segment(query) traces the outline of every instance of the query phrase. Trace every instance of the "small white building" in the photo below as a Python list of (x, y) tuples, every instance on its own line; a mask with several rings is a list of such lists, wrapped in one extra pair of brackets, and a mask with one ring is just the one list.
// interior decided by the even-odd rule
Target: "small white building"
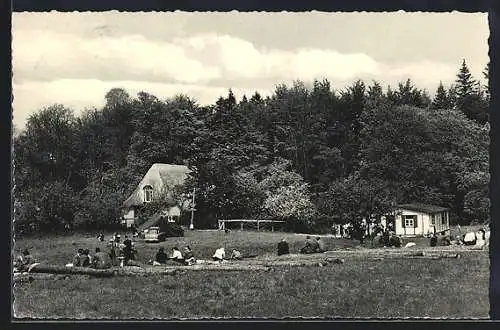
[(404, 204), (396, 206), (395, 215), (395, 229), (396, 235), (407, 236), (421, 236), (450, 230), (449, 219), (449, 209), (447, 208), (433, 205), (417, 203), (412, 203), (410, 204)]
[(134, 223), (138, 216), (138, 212), (141, 207), (146, 204), (159, 199), (165, 199), (166, 208), (156, 217), (147, 222), (148, 226), (154, 225), (162, 216), (170, 222), (177, 222), (182, 212), (189, 207), (191, 199), (187, 198), (182, 198), (179, 196), (174, 196), (174, 188), (183, 185), (188, 176), (191, 171), (187, 166), (156, 163), (152, 165), (132, 194), (124, 202), (122, 208), (122, 224), (130, 227)]

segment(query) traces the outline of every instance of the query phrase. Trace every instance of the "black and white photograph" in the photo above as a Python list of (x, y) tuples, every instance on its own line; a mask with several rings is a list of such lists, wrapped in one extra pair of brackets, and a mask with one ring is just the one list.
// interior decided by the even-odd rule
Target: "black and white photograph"
[(490, 248), (490, 161), (488, 13), (455, 12), (184, 12), (16, 12), (12, 14), (13, 128), (12, 303), (13, 317), (18, 320), (126, 320), (323, 319), (489, 319)]

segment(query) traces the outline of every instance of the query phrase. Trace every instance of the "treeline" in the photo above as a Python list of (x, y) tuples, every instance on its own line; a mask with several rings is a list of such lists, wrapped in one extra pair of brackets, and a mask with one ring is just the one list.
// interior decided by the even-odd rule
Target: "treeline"
[(197, 186), (196, 227), (213, 227), (217, 219), (268, 217), (283, 219), (295, 230), (313, 231), (325, 227), (327, 223), (353, 221), (366, 217), (378, 218), (398, 203), (421, 202), (451, 207), (453, 214), (452, 221), (463, 223), (489, 220), (489, 157), (488, 92), (472, 76), (464, 61), (457, 75), (456, 83), (446, 88), (440, 83), (434, 99), (409, 80), (385, 91), (378, 82), (367, 84), (358, 81), (342, 90), (334, 90), (328, 80), (315, 80), (310, 87), (298, 80), (292, 86), (278, 85), (271, 96), (264, 98), (257, 94), (237, 100), (231, 91), (212, 105), (203, 107), (183, 94), (163, 101), (143, 91), (133, 98), (121, 89), (112, 89), (106, 95), (106, 105), (101, 109), (91, 109), (78, 116), (63, 105), (56, 105), (40, 110), (29, 118), (25, 128), (14, 139), (15, 193), (15, 228), (18, 233), (45, 232), (68, 228), (96, 229), (111, 228), (119, 224), (121, 205), (153, 163), (186, 164), (194, 170), (194, 175), (185, 188), (187, 192)]

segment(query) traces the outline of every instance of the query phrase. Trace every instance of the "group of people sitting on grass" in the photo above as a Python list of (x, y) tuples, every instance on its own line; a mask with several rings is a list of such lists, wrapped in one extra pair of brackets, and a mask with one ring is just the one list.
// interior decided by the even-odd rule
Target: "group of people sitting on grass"
[(300, 253), (303, 254), (321, 253), (326, 251), (324, 242), (323, 241), (320, 236), (315, 238), (317, 239), (313, 239), (309, 236), (306, 236), (306, 239), (305, 246), (300, 249)]
[(483, 248), (488, 246), (489, 244), (490, 231), (486, 229), (482, 228), (476, 232), (474, 231), (465, 233), (461, 235), (456, 235), (455, 239), (451, 239), (449, 235), (444, 231), (439, 234), (437, 233), (433, 233), (430, 238), (430, 246), (441, 246), (458, 245), (473, 246), (479, 248)]
[[(109, 251), (108, 253), (101, 251), (100, 247), (96, 247), (94, 255), (91, 255), (89, 249), (79, 249), (73, 258), (72, 262), (66, 265), (68, 267), (89, 267), (99, 269), (104, 269), (119, 265), (122, 267), (125, 265), (134, 265), (137, 252), (132, 241), (126, 236), (122, 243), (120, 234), (114, 234), (108, 244)], [(97, 237), (100, 242), (104, 241), (103, 235), (101, 234)]]
[(185, 265), (191, 265), (196, 262), (193, 251), (189, 245), (184, 248), (183, 253), (182, 253), (177, 246), (173, 247), (171, 256), (168, 256), (165, 251), (164, 247), (160, 247), (157, 253), (156, 252), (155, 260), (152, 260), (149, 262), (155, 266), (165, 264), (169, 261), (173, 261), (173, 262)]
[[(170, 257), (166, 252), (164, 247), (160, 247), (156, 255), (154, 260), (150, 260), (149, 263), (155, 266), (166, 264), (170, 261), (180, 264), (185, 265), (192, 265), (198, 262), (196, 258), (195, 259), (194, 253), (190, 246), (188, 245), (181, 251), (177, 246), (173, 246)], [(215, 252), (212, 257), (212, 261), (217, 262), (223, 262), (226, 258), (225, 248), (220, 246)], [(229, 259), (232, 260), (241, 260), (244, 258), (239, 250), (233, 249)]]

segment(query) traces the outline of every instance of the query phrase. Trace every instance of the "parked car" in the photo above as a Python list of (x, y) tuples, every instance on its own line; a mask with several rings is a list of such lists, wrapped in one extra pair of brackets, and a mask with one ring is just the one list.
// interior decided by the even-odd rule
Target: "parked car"
[(160, 227), (151, 227), (145, 230), (144, 231), (144, 241), (147, 242), (153, 242), (151, 243), (161, 242), (165, 241), (166, 236), (165, 233), (160, 231)]
[(163, 242), (168, 237), (184, 237), (184, 229), (179, 225), (175, 223), (164, 223), (159, 226), (150, 227), (144, 231), (144, 242)]

